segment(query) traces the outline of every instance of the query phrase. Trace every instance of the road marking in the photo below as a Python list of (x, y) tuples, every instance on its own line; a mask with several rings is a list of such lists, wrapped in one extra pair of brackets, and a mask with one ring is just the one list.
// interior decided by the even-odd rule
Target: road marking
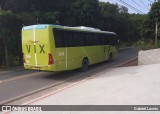
[[(106, 67), (110, 67), (110, 68), (106, 70), (108, 70), (112, 68), (118, 67), (119, 66), (125, 64), (126, 60), (128, 62), (133, 60), (137, 58), (137, 56), (131, 56), (133, 57), (129, 57), (125, 59), (118, 61), (117, 62), (119, 63), (112, 63), (108, 65), (103, 66), (96, 69), (96, 70), (94, 69), (85, 73), (83, 73), (79, 75), (72, 78), (70, 78), (66, 80), (58, 82), (54, 84), (49, 85), (42, 88), (40, 88), (36, 90), (29, 92), (25, 94), (21, 95), (18, 96), (5, 101), (0, 102), (0, 105), (6, 104), (10, 102), (12, 102), (19, 99), (29, 96), (33, 95), (34, 94), (42, 91), (48, 89), (57, 85), (59, 85), (70, 80), (72, 80), (85, 75), (89, 74), (102, 69)], [(97, 77), (95, 75), (101, 74), (102, 73), (106, 71), (102, 71), (98, 73), (93, 76)], [(95, 78), (92, 76), (88, 78), (86, 78), (87, 81), (87, 79), (91, 78)], [(84, 78), (83, 80), (80, 81), (86, 80)], [(30, 100), (28, 103), (31, 102)], [(76, 83), (78, 83), (77, 81)], [(124, 63), (121, 63), (122, 62)]]
[(9, 100), (4, 101), (0, 102), (0, 105), (5, 104), (9, 102), (14, 101), (21, 98), (31, 95), (36, 93), (47, 89), (55, 86), (61, 84), (70, 80), (72, 80), (82, 76), (86, 74), (89, 74), (91, 72), (87, 72), (82, 74), (81, 74), (77, 76), (73, 77), (63, 81), (58, 82), (54, 84), (49, 85), (36, 90), (34, 90), (25, 94), (17, 96), (17, 97), (9, 99)]
[[(63, 88), (59, 89), (55, 91), (42, 96), (37, 98), (33, 100), (30, 100), (30, 101), (23, 104), (21, 105), (31, 105), (31, 104), (46, 98), (56, 94), (67, 89), (77, 85), (84, 82), (88, 80), (96, 77), (104, 73), (105, 71), (106, 73), (106, 70), (102, 72), (100, 72), (90, 77), (86, 78), (82, 80), (69, 85)], [(91, 71), (87, 73), (84, 73), (75, 77), (71, 78), (61, 82), (62, 84), (62, 82), (66, 82), (67, 80), (71, 80), (75, 78), (79, 77), (86, 74), (93, 73)], [(2, 114), (7, 114), (11, 112), (12, 111), (9, 111)], [(108, 68), (107, 70), (109, 70)]]
[[(44, 99), (51, 96), (61, 92), (67, 89), (82, 83), (86, 81), (94, 78), (103, 74), (109, 70), (112, 68), (110, 68), (104, 71), (100, 71), (102, 72), (96, 73), (96, 74), (91, 76), (91, 77), (86, 78), (74, 83), (62, 88), (55, 91), (42, 96), (35, 99), (31, 100), (30, 101), (23, 104), (21, 105), (32, 105), (32, 104)], [(97, 71), (103, 68), (107, 67), (106, 64), (105, 66), (98, 68), (100, 69), (92, 70), (90, 71), (79, 75), (73, 78), (69, 79), (68, 80), (72, 80), (72, 79), (80, 77), (86, 74), (89, 74), (95, 72), (93, 71)], [(114, 65), (114, 67), (118, 66), (120, 65)], [(132, 58), (131, 60), (135, 59), (136, 58)], [(66, 80), (64, 82), (68, 81)], [(118, 61), (121, 62), (123, 61)], [(112, 63), (111, 65), (113, 65)]]
[[(46, 98), (50, 96), (54, 95), (67, 89), (77, 85), (86, 81), (90, 79), (92, 79), (104, 73), (105, 71), (106, 73), (106, 70), (102, 72), (100, 72), (90, 77), (84, 79), (80, 81), (74, 83), (62, 88), (55, 91), (47, 94), (41, 97), (39, 97), (26, 103), (22, 104), (23, 105), (31, 105), (31, 104)], [(85, 74), (89, 74), (90, 73), (85, 73)], [(93, 72), (89, 72), (91, 73)], [(108, 70), (109, 70), (109, 69), (108, 68)], [(79, 76), (80, 78), (80, 75)]]
[(3, 80), (0, 80), (1, 85), (3, 83), (4, 83), (16, 80), (21, 79), (22, 79), (33, 76), (37, 74), (41, 74), (43, 72), (37, 72), (35, 73), (24, 75), (17, 77), (7, 79)]

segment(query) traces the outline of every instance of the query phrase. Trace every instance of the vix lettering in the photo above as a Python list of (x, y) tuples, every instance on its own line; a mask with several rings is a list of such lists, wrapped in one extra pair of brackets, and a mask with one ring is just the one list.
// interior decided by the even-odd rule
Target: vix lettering
[[(44, 49), (45, 45), (39, 45), (38, 47), (40, 48), (40, 52), (38, 53), (44, 53), (45, 55), (45, 53)], [(31, 45), (26, 45), (27, 51), (29, 54), (31, 51), (31, 47), (32, 49)], [(34, 45), (34, 53), (36, 53), (36, 45)]]

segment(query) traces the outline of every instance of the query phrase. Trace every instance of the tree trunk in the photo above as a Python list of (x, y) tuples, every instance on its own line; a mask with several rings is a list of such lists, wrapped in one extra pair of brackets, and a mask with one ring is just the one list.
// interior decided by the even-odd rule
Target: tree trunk
[(5, 47), (5, 55), (6, 63), (6, 67), (9, 67), (8, 56), (8, 50), (7, 46), (3, 46)]

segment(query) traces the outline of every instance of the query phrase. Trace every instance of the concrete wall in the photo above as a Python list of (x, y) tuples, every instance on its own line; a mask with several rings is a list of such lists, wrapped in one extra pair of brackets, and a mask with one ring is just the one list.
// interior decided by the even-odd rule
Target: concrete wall
[(142, 65), (153, 64), (159, 64), (160, 62), (160, 49), (152, 49), (154, 50), (141, 51), (139, 52), (138, 57), (138, 65)]

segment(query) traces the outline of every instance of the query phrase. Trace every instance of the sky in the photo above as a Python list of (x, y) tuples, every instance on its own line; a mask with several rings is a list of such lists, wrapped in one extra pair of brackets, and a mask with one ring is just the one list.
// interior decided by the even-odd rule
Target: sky
[(155, 0), (100, 0), (98, 1), (108, 2), (116, 4), (116, 3), (120, 5), (126, 6), (128, 8), (129, 12), (130, 13), (134, 13), (147, 14), (149, 12), (151, 5), (154, 1)]

